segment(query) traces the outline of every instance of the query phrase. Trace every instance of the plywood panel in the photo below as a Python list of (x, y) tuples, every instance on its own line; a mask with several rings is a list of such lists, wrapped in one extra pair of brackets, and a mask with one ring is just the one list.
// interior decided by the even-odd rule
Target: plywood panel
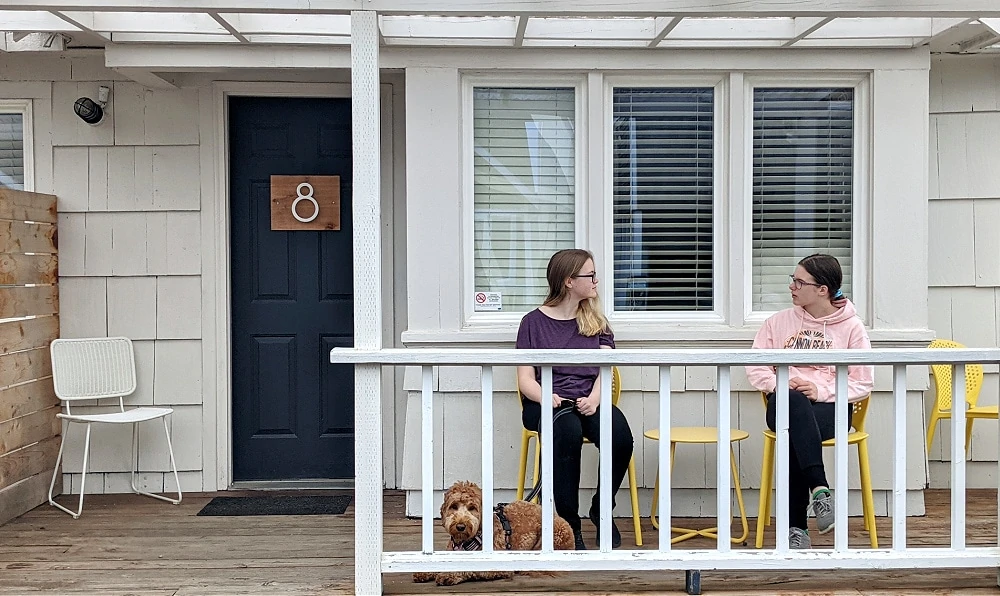
[(0, 390), (0, 424), (36, 411), (46, 410), (59, 405), (60, 401), (55, 395), (51, 377)]
[(46, 315), (58, 313), (58, 300), (56, 286), (38, 286), (36, 287), (0, 287), (0, 319), (12, 318), (35, 315)]
[(51, 195), (13, 190), (0, 187), (0, 219), (23, 221), (27, 220), (46, 223), (56, 223), (56, 197)]
[(46, 377), (51, 375), (51, 362), (48, 348), (41, 348), (10, 354), (0, 355), (0, 387), (4, 387)]
[(16, 221), (6, 221), (0, 220), (0, 252), (23, 253), (54, 253), (56, 249), (56, 226), (43, 224), (32, 224)]
[(55, 466), (57, 456), (61, 439), (59, 436), (53, 436), (21, 449), (0, 456), (0, 490), (1, 490), (37, 474), (51, 473)]
[(47, 347), (52, 340), (59, 336), (59, 321), (57, 316), (46, 316), (27, 320), (0, 322), (0, 355), (35, 348)]
[(0, 424), (0, 453), (7, 453), (60, 434), (61, 430), (61, 420), (55, 416), (59, 407), (53, 407), (11, 420)]
[(52, 284), (56, 282), (57, 274), (57, 259), (55, 255), (32, 255), (5, 253), (0, 253), (0, 285)]

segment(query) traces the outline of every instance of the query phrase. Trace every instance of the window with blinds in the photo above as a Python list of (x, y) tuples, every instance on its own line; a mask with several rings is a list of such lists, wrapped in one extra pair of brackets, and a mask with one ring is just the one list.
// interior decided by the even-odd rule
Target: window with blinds
[(0, 187), (24, 190), (25, 157), (24, 152), (24, 116), (19, 113), (0, 113)]
[(816, 252), (831, 254), (840, 261), (844, 273), (843, 292), (850, 297), (851, 282), (854, 133), (854, 90), (850, 88), (758, 88), (753, 93), (752, 299), (754, 311), (775, 311), (790, 306), (789, 277), (800, 259)]
[(575, 245), (575, 181), (576, 171), (575, 90), (571, 88), (504, 88), (478, 87), (473, 89), (474, 202), (474, 292), (501, 292), (504, 312), (526, 312), (541, 304), (547, 294), (545, 271), (548, 260), (554, 252)]
[(714, 88), (629, 88), (613, 89), (613, 173), (614, 287), (615, 311), (711, 311), (713, 307)]

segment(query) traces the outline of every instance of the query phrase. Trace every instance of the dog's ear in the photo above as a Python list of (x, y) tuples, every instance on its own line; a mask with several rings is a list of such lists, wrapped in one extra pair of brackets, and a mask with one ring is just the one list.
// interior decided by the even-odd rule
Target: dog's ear
[(455, 487), (454, 485), (445, 492), (442, 503), (440, 509), (440, 515), (443, 520), (446, 512), (454, 498)]

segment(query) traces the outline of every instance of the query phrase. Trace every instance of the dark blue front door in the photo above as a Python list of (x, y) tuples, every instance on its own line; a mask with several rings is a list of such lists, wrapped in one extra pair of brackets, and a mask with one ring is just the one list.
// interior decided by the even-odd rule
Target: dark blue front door
[[(232, 97), (229, 101), (231, 235), (232, 397), (234, 481), (319, 478), (341, 479), (354, 477), (354, 386), (352, 366), (329, 364), (330, 349), (353, 346), (352, 200), (351, 99)], [(270, 223), (270, 175), (338, 175), (341, 181), (341, 229), (337, 231), (272, 231)]]

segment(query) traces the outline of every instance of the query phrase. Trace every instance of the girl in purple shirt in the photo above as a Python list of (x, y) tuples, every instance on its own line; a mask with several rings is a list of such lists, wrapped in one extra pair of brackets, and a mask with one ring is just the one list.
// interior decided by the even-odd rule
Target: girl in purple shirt
[[(614, 336), (600, 306), (593, 256), (587, 250), (569, 249), (557, 252), (551, 258), (547, 266), (548, 295), (543, 305), (523, 316), (515, 347), (522, 349), (611, 349), (615, 347)], [(587, 438), (600, 449), (600, 410), (601, 399), (600, 367), (556, 366), (553, 370), (552, 408), (571, 410), (554, 421), (553, 430), (553, 496), (556, 510), (573, 528), (577, 550), (585, 550), (579, 511), (579, 492), (583, 438)], [(613, 498), (622, 484), (632, 455), (633, 437), (626, 418), (618, 408), (612, 405), (612, 468)], [(518, 385), (522, 398), (522, 421), (525, 429), (540, 431), (542, 389), (540, 367), (518, 366)], [(600, 489), (593, 497), (588, 516), (598, 526)], [(612, 545), (616, 549), (622, 543), (619, 530), (612, 520)]]

